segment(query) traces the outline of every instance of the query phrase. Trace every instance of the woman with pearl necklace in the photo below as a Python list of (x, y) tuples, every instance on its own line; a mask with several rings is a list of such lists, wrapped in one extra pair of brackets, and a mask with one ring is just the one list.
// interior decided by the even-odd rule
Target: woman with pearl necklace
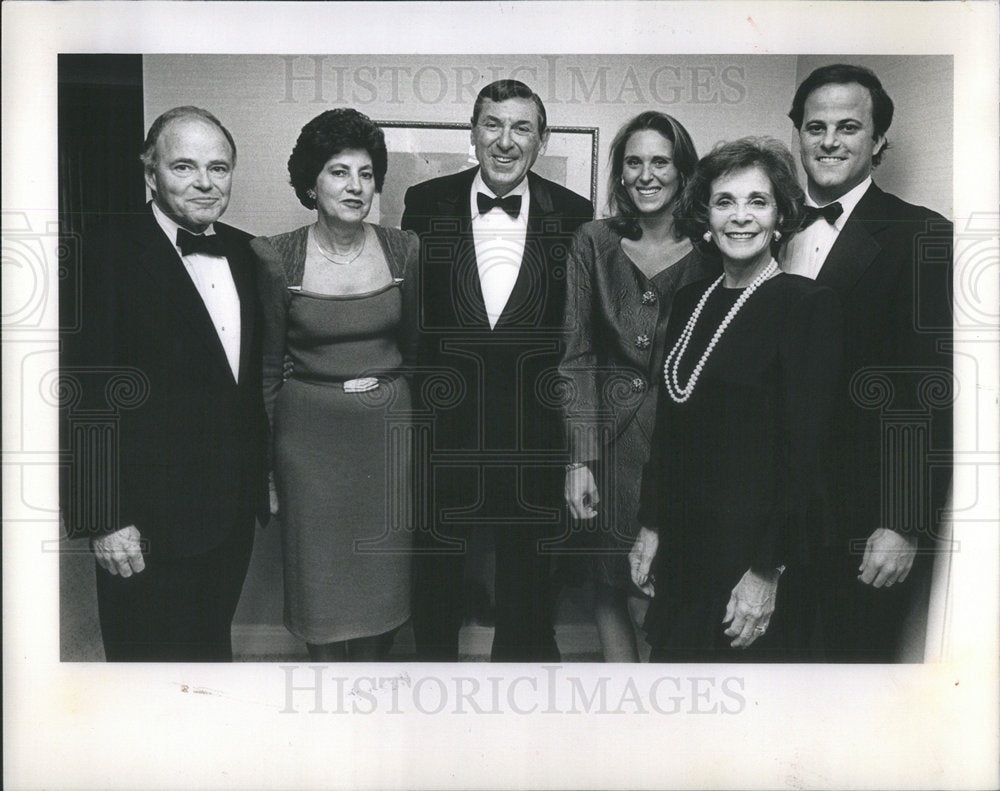
[(720, 146), (700, 161), (675, 213), (683, 230), (702, 252), (721, 261), (722, 274), (689, 285), (677, 292), (667, 334), (663, 379), (665, 391), (659, 400), (650, 459), (644, 470), (639, 512), (640, 530), (629, 559), (633, 581), (652, 598), (644, 625), (654, 661), (800, 661), (808, 645), (810, 600), (803, 570), (827, 512), (823, 483), (823, 456), (840, 355), (839, 307), (834, 292), (802, 277), (781, 273), (773, 255), (779, 242), (800, 220), (802, 195), (789, 151), (775, 140), (746, 138)]

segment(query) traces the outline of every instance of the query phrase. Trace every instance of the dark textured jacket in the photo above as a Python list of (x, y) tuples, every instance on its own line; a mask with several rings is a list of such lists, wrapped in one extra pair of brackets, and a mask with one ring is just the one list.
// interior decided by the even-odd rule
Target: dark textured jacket
[(719, 265), (706, 261), (695, 250), (650, 280), (620, 251), (621, 238), (606, 219), (584, 224), (575, 235), (568, 264), (565, 324), (568, 345), (559, 369), (571, 384), (565, 403), (565, 420), (572, 461), (594, 461), (601, 458), (601, 448), (620, 434), (633, 419), (644, 421), (646, 436), (650, 436), (663, 374), (664, 339), (674, 292), (686, 284), (703, 278), (717, 270)]

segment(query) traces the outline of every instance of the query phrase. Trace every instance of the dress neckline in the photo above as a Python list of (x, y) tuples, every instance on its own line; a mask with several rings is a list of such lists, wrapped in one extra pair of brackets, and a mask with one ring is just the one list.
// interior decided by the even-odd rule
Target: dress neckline
[(668, 278), (671, 271), (676, 271), (676, 266), (694, 251), (693, 246), (680, 257), (651, 276), (647, 275), (642, 269), (629, 255), (623, 246), (624, 236), (613, 227), (609, 222), (605, 221), (607, 230), (613, 237), (616, 249), (639, 277), (643, 283), (655, 283), (659, 280)]
[[(301, 289), (307, 252), (310, 224), (275, 238), (290, 237), (292, 241), (290, 249), (286, 251), (287, 258), (284, 267), (284, 277), (287, 291), (296, 291)], [(365, 221), (363, 224), (372, 228), (386, 261), (390, 274), (394, 280), (399, 280), (404, 273), (400, 268), (391, 253), (387, 229), (377, 224)]]
[(301, 287), (289, 286), (287, 288), (288, 292), (294, 295), (324, 300), (351, 300), (372, 297), (379, 295), (391, 289), (400, 287), (402, 283), (402, 279), (394, 278), (391, 282), (377, 289), (363, 292), (344, 294), (325, 294), (302, 289)]

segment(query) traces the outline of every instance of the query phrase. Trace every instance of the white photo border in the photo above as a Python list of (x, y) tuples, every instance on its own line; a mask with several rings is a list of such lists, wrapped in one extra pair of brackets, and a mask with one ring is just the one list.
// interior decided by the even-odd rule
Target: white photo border
[[(996, 2), (774, 2), (305, 3), (5, 3), (3, 32), (3, 179), (4, 285), (27, 283), (7, 264), (7, 239), (20, 234), (40, 238), (45, 261), (56, 261), (56, 55), (61, 52), (232, 53), (350, 52), (461, 53), (474, 45), (489, 51), (813, 54), (951, 54), (955, 65), (955, 157), (956, 289), (971, 326), (956, 339), (957, 412), (955, 502), (970, 505), (958, 515), (949, 612), (942, 629), (952, 654), (940, 663), (909, 666), (517, 666), (357, 666), (325, 669), (319, 712), (309, 665), (118, 665), (59, 663), (57, 565), (40, 547), (57, 536), (55, 407), (28, 377), (58, 343), (55, 327), (32, 332), (8, 323), (23, 295), (4, 287), (3, 388), (4, 779), (6, 788), (555, 788), (588, 787), (631, 788), (972, 788), (997, 787), (998, 699), (997, 372), (998, 34)], [(604, 685), (611, 702), (604, 711), (573, 711), (576, 689), (597, 693)], [(51, 270), (26, 287), (55, 316)], [(658, 684), (660, 709), (652, 710), (649, 691)], [(495, 714), (490, 704), (494, 684), (501, 701)], [(476, 683), (484, 698), (463, 698)], [(403, 702), (393, 709), (392, 694), (403, 690)], [(435, 714), (437, 691), (447, 704)], [(289, 693), (289, 681), (308, 690)]]

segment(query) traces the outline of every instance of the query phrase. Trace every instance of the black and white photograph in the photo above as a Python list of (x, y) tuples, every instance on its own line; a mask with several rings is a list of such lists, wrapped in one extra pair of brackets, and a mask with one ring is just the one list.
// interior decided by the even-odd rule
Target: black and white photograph
[(4, 501), (5, 785), (14, 788), (978, 788), (997, 784), (998, 689), (998, 168), (996, 3), (12, 3), (4, 4)]

